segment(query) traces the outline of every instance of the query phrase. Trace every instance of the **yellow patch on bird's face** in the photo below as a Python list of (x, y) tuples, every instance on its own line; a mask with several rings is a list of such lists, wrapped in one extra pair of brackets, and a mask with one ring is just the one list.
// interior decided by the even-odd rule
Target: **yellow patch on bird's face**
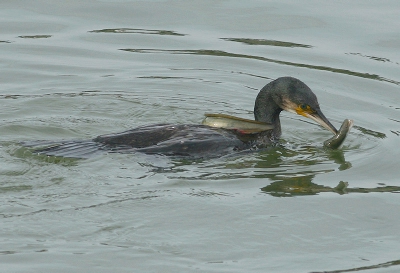
[(307, 117), (311, 114), (315, 112), (309, 105), (303, 104), (298, 105), (295, 109), (296, 113), (303, 116)]

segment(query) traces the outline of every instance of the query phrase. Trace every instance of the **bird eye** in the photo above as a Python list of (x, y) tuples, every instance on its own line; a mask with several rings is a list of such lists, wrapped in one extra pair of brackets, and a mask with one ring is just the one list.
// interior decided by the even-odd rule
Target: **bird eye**
[(307, 110), (309, 106), (306, 104), (301, 104), (300, 106), (302, 110)]

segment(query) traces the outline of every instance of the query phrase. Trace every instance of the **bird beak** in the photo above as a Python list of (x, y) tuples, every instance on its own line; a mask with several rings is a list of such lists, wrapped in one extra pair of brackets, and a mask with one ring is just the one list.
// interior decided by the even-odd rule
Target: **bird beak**
[(326, 129), (330, 131), (334, 134), (337, 134), (338, 131), (337, 130), (329, 121), (319, 109), (311, 113), (304, 113), (304, 117), (305, 116), (313, 120), (319, 124)]

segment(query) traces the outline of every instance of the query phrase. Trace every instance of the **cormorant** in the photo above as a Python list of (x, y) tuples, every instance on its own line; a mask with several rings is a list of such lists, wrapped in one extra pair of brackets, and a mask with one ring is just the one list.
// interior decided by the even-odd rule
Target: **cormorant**
[[(281, 135), (280, 112), (284, 110), (310, 118), (334, 134), (339, 133), (322, 113), (316, 96), (306, 84), (294, 77), (281, 77), (265, 85), (260, 91), (255, 101), (254, 112), (255, 121), (248, 120), (222, 115), (208, 115), (208, 117), (224, 117), (231, 122), (229, 127), (222, 124), (211, 124), (206, 121), (203, 125), (187, 124), (176, 125), (166, 124), (147, 125), (116, 134), (102, 135), (89, 140), (54, 142), (44, 142), (40, 144), (46, 147), (35, 150), (36, 153), (52, 156), (57, 156), (77, 158), (84, 158), (101, 151), (128, 153), (133, 152), (140, 152), (148, 154), (159, 154), (171, 156), (202, 158), (218, 157), (239, 151), (263, 148), (276, 143)], [(259, 124), (260, 130), (248, 130), (239, 121), (250, 124)], [(39, 146), (26, 144), (26, 146)]]

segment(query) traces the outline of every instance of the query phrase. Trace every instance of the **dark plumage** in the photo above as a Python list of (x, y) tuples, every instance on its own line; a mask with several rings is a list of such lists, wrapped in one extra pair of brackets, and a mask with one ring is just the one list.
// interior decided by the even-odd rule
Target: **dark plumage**
[[(172, 156), (187, 156), (196, 158), (215, 157), (247, 149), (260, 148), (270, 145), (278, 140), (281, 134), (281, 128), (279, 116), (281, 111), (284, 110), (305, 116), (312, 119), (335, 134), (337, 130), (325, 117), (321, 111), (316, 97), (309, 87), (299, 80), (291, 77), (283, 77), (270, 82), (260, 90), (255, 102), (254, 112), (255, 120), (273, 125), (273, 129), (256, 133), (244, 133), (239, 129), (228, 129), (211, 127), (204, 125), (196, 125), (192, 124), (180, 125), (163, 124), (144, 126), (120, 133), (99, 136), (91, 140), (81, 141), (51, 142), (45, 148), (37, 149), (37, 153), (46, 155), (78, 158), (87, 157), (100, 151), (119, 152), (123, 153), (136, 152), (141, 152), (149, 154), (160, 154)], [(38, 146), (28, 144), (25, 146)]]

